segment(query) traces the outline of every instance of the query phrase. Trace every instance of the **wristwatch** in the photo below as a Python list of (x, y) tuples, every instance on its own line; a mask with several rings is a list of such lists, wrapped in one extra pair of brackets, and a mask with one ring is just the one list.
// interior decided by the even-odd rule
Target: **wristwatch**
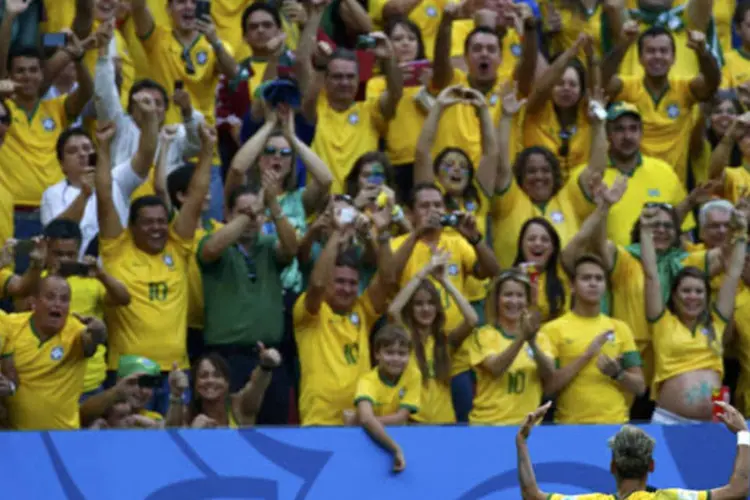
[(479, 234), (474, 238), (468, 239), (468, 241), (472, 246), (476, 246), (482, 241), (482, 237), (481, 234)]

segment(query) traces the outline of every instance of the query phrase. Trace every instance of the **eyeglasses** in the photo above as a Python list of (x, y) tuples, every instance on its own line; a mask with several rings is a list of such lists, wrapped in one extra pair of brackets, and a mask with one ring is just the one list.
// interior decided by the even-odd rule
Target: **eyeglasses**
[(274, 146), (265, 146), (263, 153), (265, 155), (272, 156), (278, 154), (282, 157), (288, 157), (292, 155), (292, 148), (278, 148)]
[(353, 204), (353, 200), (352, 197), (346, 194), (337, 194), (333, 195), (333, 200), (336, 202), (345, 202), (349, 204)]

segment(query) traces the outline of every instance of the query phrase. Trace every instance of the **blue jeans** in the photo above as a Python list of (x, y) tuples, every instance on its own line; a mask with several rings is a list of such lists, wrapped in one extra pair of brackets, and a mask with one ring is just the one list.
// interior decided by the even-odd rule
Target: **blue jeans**
[(218, 221), (224, 221), (224, 185), (222, 175), (222, 170), (220, 165), (214, 165), (211, 171), (210, 186), (209, 190), (211, 198), (209, 208), (204, 214), (205, 216)]
[[(164, 371), (160, 373), (162, 378), (160, 386), (153, 389), (153, 395), (151, 401), (146, 405), (146, 409), (157, 412), (165, 417), (169, 407), (169, 403), (170, 391), (168, 379), (169, 373)], [(111, 388), (117, 381), (117, 371), (107, 370), (107, 378), (104, 383), (104, 388)], [(183, 396), (183, 400), (186, 404), (190, 401), (192, 385), (189, 385)], [(186, 375), (190, 377), (189, 370), (185, 370)]]
[(474, 376), (472, 370), (467, 370), (452, 377), (451, 382), (451, 392), (452, 400), (456, 416), (458, 422), (468, 422), (473, 405)]
[[(29, 239), (38, 236), (42, 234), (43, 227), (40, 220), (40, 214), (39, 210), (16, 209), (14, 212), (14, 238), (18, 240), (25, 239)], [(15, 260), (15, 270), (16, 274), (21, 274), (25, 272), (29, 265), (30, 260), (28, 255), (16, 255)]]

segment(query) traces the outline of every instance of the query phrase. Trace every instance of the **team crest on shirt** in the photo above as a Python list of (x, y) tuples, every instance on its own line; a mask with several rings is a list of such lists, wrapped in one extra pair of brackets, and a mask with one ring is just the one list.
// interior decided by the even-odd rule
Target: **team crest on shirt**
[(498, 101), (498, 95), (493, 93), (490, 97), (489, 100), (489, 104), (490, 106), (494, 106), (496, 105)]
[(357, 313), (352, 313), (349, 318), (351, 323), (355, 326), (359, 326), (360, 322), (360, 319)]
[(165, 254), (163, 258), (163, 262), (170, 268), (172, 268), (174, 266), (174, 262), (172, 257), (171, 254)]
[(676, 119), (679, 116), (680, 112), (679, 108), (677, 104), (672, 103), (666, 107), (667, 116), (672, 119)]
[(563, 222), (564, 220), (564, 215), (559, 211), (555, 211), (551, 212), (550, 217), (553, 222), (558, 224)]
[(43, 129), (49, 132), (55, 130), (56, 126), (56, 125), (55, 121), (51, 118), (47, 117), (42, 122)]
[(348, 122), (352, 125), (356, 125), (359, 121), (359, 117), (357, 112), (352, 112), (348, 117)]
[(431, 5), (426, 7), (426, 14), (427, 16), (432, 18), (437, 16), (437, 11), (435, 7)]
[(406, 393), (406, 388), (401, 388), (399, 392), (399, 399), (403, 399)]
[(50, 355), (50, 359), (54, 361), (58, 361), (62, 359), (64, 354), (64, 349), (60, 346), (55, 346), (51, 351)]
[(704, 326), (705, 327), (701, 327), (700, 331), (704, 336), (708, 336), (710, 333), (709, 329)]
[(607, 338), (608, 342), (613, 343), (615, 342), (615, 334), (613, 331), (609, 331), (608, 333), (607, 331)]
[(520, 45), (516, 43), (515, 43), (513, 44), (512, 44), (510, 49), (512, 54), (518, 58), (521, 54), (522, 50)]
[(648, 189), (648, 196), (652, 197), (656, 197), (660, 196), (660, 190), (657, 188), (651, 188), (653, 189)]
[(458, 274), (458, 266), (454, 264), (451, 264), (448, 268), (448, 272), (450, 276), (457, 276)]
[(271, 235), (275, 234), (275, 225), (271, 222), (268, 221), (263, 224), (262, 229), (262, 234), (265, 235)]
[(531, 346), (527, 345), (526, 350), (528, 357), (533, 360), (534, 358), (534, 352)]
[(468, 201), (465, 205), (465, 210), (468, 212), (474, 212), (476, 209), (477, 208), (475, 203), (472, 201)]
[(208, 59), (208, 55), (206, 51), (199, 51), (196, 55), (196, 60), (199, 65), (205, 65)]

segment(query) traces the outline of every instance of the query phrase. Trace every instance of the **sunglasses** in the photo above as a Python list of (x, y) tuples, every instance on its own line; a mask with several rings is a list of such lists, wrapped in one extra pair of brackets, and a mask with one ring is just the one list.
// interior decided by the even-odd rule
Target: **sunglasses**
[(272, 156), (278, 154), (282, 157), (288, 157), (292, 155), (292, 148), (279, 148), (272, 146), (266, 146), (264, 149), (264, 155)]
[(367, 177), (367, 182), (370, 184), (381, 185), (385, 183), (385, 175), (382, 173), (373, 173)]
[(353, 205), (353, 201), (352, 197), (346, 194), (335, 194), (332, 199), (336, 202), (342, 202), (342, 201)]

